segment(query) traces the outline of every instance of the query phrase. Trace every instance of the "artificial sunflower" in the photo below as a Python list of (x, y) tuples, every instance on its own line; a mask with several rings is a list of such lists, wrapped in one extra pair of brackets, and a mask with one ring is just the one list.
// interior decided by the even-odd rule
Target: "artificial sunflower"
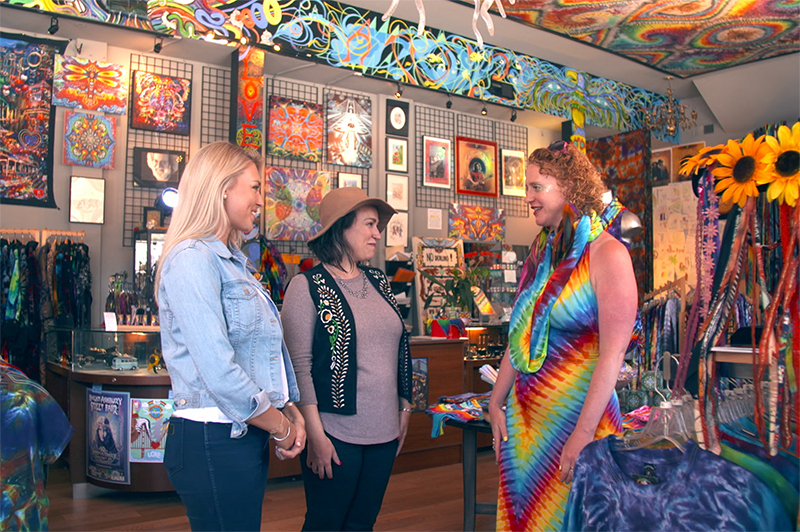
[(772, 176), (767, 173), (767, 165), (763, 160), (767, 153), (769, 146), (763, 142), (764, 134), (756, 139), (749, 133), (740, 144), (733, 140), (729, 140), (721, 153), (714, 157), (720, 165), (710, 171), (718, 180), (715, 187), (716, 192), (723, 192), (721, 201), (725, 202), (731, 199), (744, 208), (747, 197), (758, 197), (758, 185), (772, 181)]
[(680, 174), (685, 175), (695, 175), (701, 168), (711, 164), (722, 149), (724, 145), (719, 145), (717, 146), (710, 146), (700, 149), (697, 154), (688, 159), (686, 159), (681, 163)]
[(765, 156), (768, 172), (772, 174), (773, 179), (767, 191), (767, 200), (772, 201), (777, 199), (781, 202), (793, 207), (797, 204), (800, 193), (800, 122), (796, 122), (791, 130), (786, 126), (782, 126), (778, 129), (777, 138), (770, 136), (766, 136), (766, 143), (772, 151)]

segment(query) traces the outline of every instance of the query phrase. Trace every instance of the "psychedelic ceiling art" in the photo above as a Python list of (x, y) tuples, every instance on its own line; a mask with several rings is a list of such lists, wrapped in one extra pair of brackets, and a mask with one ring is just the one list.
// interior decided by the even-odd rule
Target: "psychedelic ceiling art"
[(106, 169), (114, 169), (116, 130), (116, 117), (110, 117), (66, 110), (65, 117), (63, 163), (67, 165), (78, 165)]
[(265, 168), (264, 210), (265, 217), (264, 224), (266, 237), (271, 240), (306, 241), (321, 229), (318, 208), (321, 200), (330, 190), (331, 176), (330, 172), (274, 167)]
[(144, 71), (135, 71), (133, 75), (131, 103), (130, 128), (178, 134), (188, 136), (190, 131), (191, 105), (191, 98), (190, 93), (191, 81), (187, 79), (160, 75)]
[(53, 84), (53, 105), (117, 114), (127, 114), (128, 86), (128, 68), (122, 65), (110, 63), (105, 63), (82, 58), (57, 55), (55, 61)]
[(0, 56), (2, 60), (0, 71), (0, 203), (56, 208), (53, 192), (53, 130), (55, 119), (51, 105), (52, 92), (50, 82), (53, 75), (54, 55), (63, 52), (67, 41), (53, 41), (0, 32)]
[(449, 209), (448, 238), (459, 238), (465, 241), (494, 242), (503, 242), (505, 238), (505, 219), (504, 210), (484, 207), (453, 203)]
[(326, 103), (328, 136), (327, 148), (328, 158), (328, 163), (369, 168), (372, 163), (372, 106), (371, 99), (367, 97), (348, 96), (340, 94), (328, 93), (328, 98)]
[(272, 156), (285, 157), (307, 160), (313, 162), (321, 162), (321, 157), (323, 134), (323, 122), (322, 105), (314, 103), (295, 100), (274, 95), (270, 96), (267, 153)]

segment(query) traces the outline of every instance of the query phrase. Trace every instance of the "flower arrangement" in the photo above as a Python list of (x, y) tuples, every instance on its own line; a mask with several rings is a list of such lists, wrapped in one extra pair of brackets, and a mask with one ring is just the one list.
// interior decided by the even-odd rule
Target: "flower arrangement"
[(757, 138), (750, 134), (741, 141), (731, 140), (724, 144), (703, 148), (694, 156), (682, 163), (680, 173), (684, 175), (697, 174), (702, 167), (710, 167), (710, 171), (717, 179), (714, 191), (722, 193), (722, 202), (733, 201), (744, 207), (747, 198), (759, 196), (759, 186), (766, 185), (767, 200), (795, 207), (800, 197), (800, 122), (796, 122), (792, 127), (780, 126), (777, 132), (777, 138), (771, 135), (763, 135)]

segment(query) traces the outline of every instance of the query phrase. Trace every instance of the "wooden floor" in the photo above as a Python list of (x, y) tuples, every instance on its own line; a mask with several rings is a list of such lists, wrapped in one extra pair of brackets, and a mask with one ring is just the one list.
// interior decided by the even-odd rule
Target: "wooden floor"
[[(50, 530), (54, 532), (67, 531), (185, 531), (190, 529), (183, 506), (175, 493), (139, 493), (111, 492), (91, 499), (73, 500), (67, 469), (54, 469), (50, 470), (47, 492), (50, 498)], [(457, 531), (463, 529), (463, 504), (461, 463), (392, 476), (375, 529), (379, 531)], [(269, 482), (264, 502), (262, 526), (263, 531), (300, 531), (306, 506), (300, 480), (280, 480)], [(478, 479), (477, 502), (495, 502), (498, 482), (497, 468), (492, 451), (481, 451), (478, 456)], [(478, 515), (475, 530), (484, 531), (494, 530), (494, 516)]]

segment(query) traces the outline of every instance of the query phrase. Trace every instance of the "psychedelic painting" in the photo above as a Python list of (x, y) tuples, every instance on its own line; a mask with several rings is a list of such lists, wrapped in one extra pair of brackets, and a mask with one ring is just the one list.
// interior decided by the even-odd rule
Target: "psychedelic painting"
[(66, 110), (65, 117), (63, 164), (85, 166), (106, 169), (113, 169), (116, 139), (116, 117), (110, 117)]
[(454, 203), (450, 204), (448, 236), (452, 238), (459, 238), (465, 241), (492, 242), (501, 242), (505, 240), (505, 215), (503, 209), (498, 209)]
[(275, 167), (266, 167), (265, 172), (264, 206), (265, 222), (265, 236), (271, 240), (304, 241), (318, 233), (321, 228), (318, 209), (320, 201), (330, 190), (331, 176), (330, 172)]
[(128, 86), (128, 68), (122, 65), (95, 61), (89, 59), (56, 55), (53, 82), (53, 94), (52, 101), (53, 105), (117, 114), (127, 114)]
[(242, 47), (232, 54), (232, 75), (233, 91), (236, 95), (235, 102), (235, 115), (231, 117), (231, 137), (240, 147), (247, 148), (260, 149), (263, 144), (263, 116), (264, 95), (263, 91), (264, 81), (263, 69), (265, 51), (252, 47)]
[(190, 93), (191, 81), (187, 79), (165, 76), (143, 71), (135, 71), (133, 75), (131, 103), (130, 128), (170, 133), (188, 136), (190, 131), (191, 99)]
[(464, 137), (456, 137), (456, 193), (494, 197), (498, 197), (497, 152), (497, 143)]
[(321, 162), (321, 157), (323, 134), (323, 124), (322, 105), (313, 103), (300, 101), (274, 95), (270, 96), (267, 153), (273, 156), (307, 160), (313, 162)]
[(131, 419), (130, 423), (131, 431), (130, 462), (162, 463), (166, 446), (168, 422), (174, 410), (174, 401), (170, 399), (130, 399), (130, 405)]
[(0, 32), (0, 55), (3, 59), (3, 66), (0, 70), (0, 141), (0, 203), (56, 208), (53, 192), (53, 131), (55, 118), (51, 104), (52, 94), (50, 83), (52, 79), (55, 53), (63, 53), (67, 41), (53, 41)]
[(368, 168), (372, 166), (372, 103), (369, 97), (356, 97), (339, 94), (329, 94), (327, 101), (328, 149), (327, 162), (331, 164), (346, 165)]

